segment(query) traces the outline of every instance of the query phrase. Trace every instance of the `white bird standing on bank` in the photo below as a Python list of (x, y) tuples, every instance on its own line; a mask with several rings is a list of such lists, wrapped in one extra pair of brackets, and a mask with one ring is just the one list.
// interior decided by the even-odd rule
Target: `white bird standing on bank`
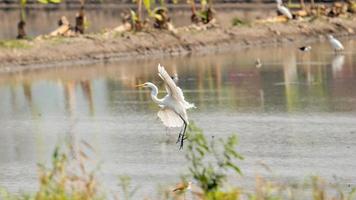
[(339, 40), (338, 40), (331, 35), (328, 35), (329, 42), (332, 47), (333, 47), (334, 51), (339, 51), (344, 50), (344, 47)]
[(177, 140), (177, 143), (180, 142), (180, 149), (182, 149), (184, 140), (186, 139), (185, 136), (186, 129), (189, 124), (188, 117), (186, 110), (195, 107), (194, 104), (189, 103), (185, 101), (183, 93), (181, 89), (177, 86), (175, 82), (172, 78), (166, 71), (163, 66), (162, 67), (159, 63), (158, 68), (158, 74), (162, 79), (164, 81), (167, 94), (164, 98), (160, 99), (157, 96), (158, 92), (158, 88), (151, 82), (147, 82), (143, 84), (137, 85), (137, 87), (147, 87), (151, 89), (151, 97), (154, 102), (158, 104), (161, 108), (157, 114), (158, 116), (166, 127), (182, 127)]
[(290, 11), (287, 7), (283, 6), (282, 0), (276, 0), (277, 6), (277, 8), (278, 12), (279, 12), (285, 16), (290, 20), (294, 18), (293, 17)]

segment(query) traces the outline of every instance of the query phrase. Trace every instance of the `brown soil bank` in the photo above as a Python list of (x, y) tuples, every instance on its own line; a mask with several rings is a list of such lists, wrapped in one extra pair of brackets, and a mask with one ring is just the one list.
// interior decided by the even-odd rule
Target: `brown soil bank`
[(201, 53), (222, 51), (253, 46), (290, 42), (301, 43), (305, 44), (312, 41), (321, 38), (330, 33), (336, 36), (353, 36), (356, 29), (356, 22), (355, 18), (335, 18), (325, 19), (321, 18), (313, 21), (291, 21), (287, 23), (271, 23), (247, 25), (243, 25), (231, 27), (219, 27), (203, 30), (180, 28), (176, 35), (166, 31), (151, 30), (146, 32), (101, 34), (86, 35), (78, 37), (73, 37), (69, 38), (59, 37), (48, 39), (28, 41), (16, 41), (0, 42), (0, 72), (10, 72), (63, 65), (76, 64), (83, 64), (93, 62), (99, 62), (112, 60), (129, 59), (136, 59), (140, 57), (149, 57), (167, 55), (181, 55), (195, 53)]

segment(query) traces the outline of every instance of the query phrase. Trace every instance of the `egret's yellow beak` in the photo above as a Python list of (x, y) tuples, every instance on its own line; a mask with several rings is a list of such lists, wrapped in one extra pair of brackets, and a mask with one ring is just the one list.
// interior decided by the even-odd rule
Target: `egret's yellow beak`
[(144, 85), (145, 84), (141, 84), (134, 86), (138, 88), (139, 87), (143, 87)]

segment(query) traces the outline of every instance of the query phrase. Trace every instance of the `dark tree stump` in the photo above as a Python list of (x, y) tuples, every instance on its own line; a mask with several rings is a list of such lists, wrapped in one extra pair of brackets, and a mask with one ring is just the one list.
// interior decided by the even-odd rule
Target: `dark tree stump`
[(85, 28), (85, 26), (84, 21), (85, 23), (84, 7), (81, 7), (79, 13), (77, 13), (76, 18), (75, 32), (77, 33), (84, 34)]
[(22, 39), (26, 38), (26, 33), (25, 29), (26, 23), (24, 20), (20, 20), (17, 26), (18, 28), (18, 32), (17, 39)]

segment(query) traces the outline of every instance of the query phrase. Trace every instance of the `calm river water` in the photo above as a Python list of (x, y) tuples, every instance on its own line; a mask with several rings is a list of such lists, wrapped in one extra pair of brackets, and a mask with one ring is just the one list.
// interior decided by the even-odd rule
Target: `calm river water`
[[(356, 49), (356, 41), (344, 41), (347, 50), (342, 54), (336, 56), (327, 44), (314, 44), (311, 53), (301, 53), (293, 46), (256, 48), (221, 54), (173, 58), (160, 58), (76, 67), (75, 66), (0, 76), (0, 185), (12, 191), (34, 191), (37, 187), (37, 163), (48, 163), (55, 145), (67, 140), (79, 147), (81, 140), (85, 140), (95, 148), (95, 153), (89, 153), (90, 157), (99, 162), (91, 166), (99, 165), (99, 175), (108, 191), (119, 191), (118, 176), (125, 175), (132, 177), (133, 184), (140, 187), (137, 196), (154, 196), (159, 185), (173, 185), (179, 181), (179, 175), (187, 171), (184, 155), (185, 150), (179, 151), (175, 141), (178, 130), (166, 130), (155, 115), (159, 108), (150, 100), (149, 91), (133, 88), (135, 84), (151, 81), (157, 84), (163, 93), (163, 85), (157, 74), (157, 63), (163, 64), (170, 73), (175, 72), (181, 77), (179, 84), (185, 93), (186, 99), (196, 105), (197, 109), (189, 111), (190, 119), (203, 129), (207, 136), (224, 137), (232, 133), (237, 133), (241, 141), (238, 149), (246, 159), (240, 163), (244, 176), (244, 184), (252, 187), (256, 174), (283, 181), (302, 181), (310, 175), (320, 175), (329, 180), (335, 179), (345, 187), (356, 185)], [(264, 65), (257, 69), (253, 63), (258, 56)], [(268, 172), (260, 164), (270, 166), (272, 172)], [(232, 181), (242, 179), (233, 176)]]

